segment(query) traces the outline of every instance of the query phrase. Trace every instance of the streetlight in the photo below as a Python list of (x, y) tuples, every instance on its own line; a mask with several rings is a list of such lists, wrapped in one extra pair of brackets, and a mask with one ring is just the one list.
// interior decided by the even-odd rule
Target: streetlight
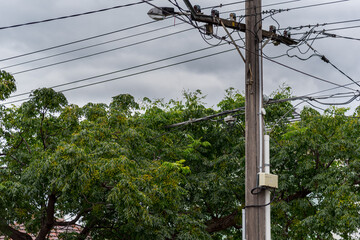
[(160, 20), (164, 20), (166, 17), (171, 16), (176, 14), (174, 8), (168, 7), (160, 7), (158, 8), (153, 8), (148, 11), (148, 16), (155, 20), (159, 21)]

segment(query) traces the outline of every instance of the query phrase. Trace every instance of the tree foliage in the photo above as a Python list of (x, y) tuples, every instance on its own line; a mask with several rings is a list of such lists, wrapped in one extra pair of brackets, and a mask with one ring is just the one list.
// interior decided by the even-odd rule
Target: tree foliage
[[(244, 96), (234, 89), (228, 89), (217, 110), (206, 107), (201, 91), (185, 92), (182, 100), (168, 102), (146, 99), (139, 103), (129, 94), (115, 96), (109, 105), (90, 103), (82, 107), (69, 104), (63, 94), (44, 88), (32, 92), (30, 100), (17, 107), (3, 108), (1, 113), (0, 204), (0, 233), (15, 239), (31, 239), (30, 233), (40, 239), (46, 239), (52, 229), (58, 226), (81, 225), (82, 232), (63, 234), (62, 239), (84, 239), (89, 236), (95, 239), (241, 239), (241, 210), (244, 206), (244, 154), (244, 115), (242, 111), (236, 115), (237, 121), (231, 125), (226, 124), (221, 117), (173, 128), (167, 127), (172, 124), (186, 121), (241, 107), (245, 104)], [(292, 105), (288, 103), (279, 103), (267, 107), (266, 123), (272, 130), (272, 171), (280, 176), (280, 186), (276, 199), (272, 205), (274, 239), (332, 239), (334, 232), (347, 240), (360, 227), (358, 190), (360, 182), (359, 169), (360, 138), (359, 110), (350, 117), (346, 115), (346, 109), (330, 108), (322, 114), (308, 107), (302, 111), (300, 121), (290, 124), (283, 116), (291, 115)], [(290, 89), (286, 87), (274, 94), (273, 98), (285, 98), (290, 96)], [(17, 223), (25, 226), (26, 234), (16, 230)], [(9, 96), (9, 92), (3, 91), (3, 97)]]

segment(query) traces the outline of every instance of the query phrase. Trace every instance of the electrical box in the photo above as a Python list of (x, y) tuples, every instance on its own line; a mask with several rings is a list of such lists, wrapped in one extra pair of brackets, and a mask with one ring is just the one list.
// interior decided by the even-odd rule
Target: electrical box
[(267, 173), (258, 173), (258, 186), (260, 187), (277, 188), (278, 188), (278, 176), (273, 174)]

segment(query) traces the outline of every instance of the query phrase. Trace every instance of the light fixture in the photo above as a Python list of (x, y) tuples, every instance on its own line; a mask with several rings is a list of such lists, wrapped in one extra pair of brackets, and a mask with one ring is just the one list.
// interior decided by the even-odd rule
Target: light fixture
[(153, 8), (148, 11), (148, 16), (155, 20), (164, 20), (166, 17), (171, 16), (175, 14), (175, 12), (174, 8), (168, 7), (161, 7), (157, 8)]
[(236, 118), (230, 115), (228, 115), (228, 116), (224, 118), (224, 120), (226, 124), (230, 124), (231, 125), (235, 123), (236, 119)]

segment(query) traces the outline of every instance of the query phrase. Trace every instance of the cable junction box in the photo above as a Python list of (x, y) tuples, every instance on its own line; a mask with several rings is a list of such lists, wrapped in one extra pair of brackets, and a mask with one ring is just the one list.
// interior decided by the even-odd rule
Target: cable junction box
[(261, 187), (274, 188), (278, 188), (278, 175), (270, 174), (271, 173), (266, 173), (260, 172), (262, 173), (258, 173), (258, 186)]

